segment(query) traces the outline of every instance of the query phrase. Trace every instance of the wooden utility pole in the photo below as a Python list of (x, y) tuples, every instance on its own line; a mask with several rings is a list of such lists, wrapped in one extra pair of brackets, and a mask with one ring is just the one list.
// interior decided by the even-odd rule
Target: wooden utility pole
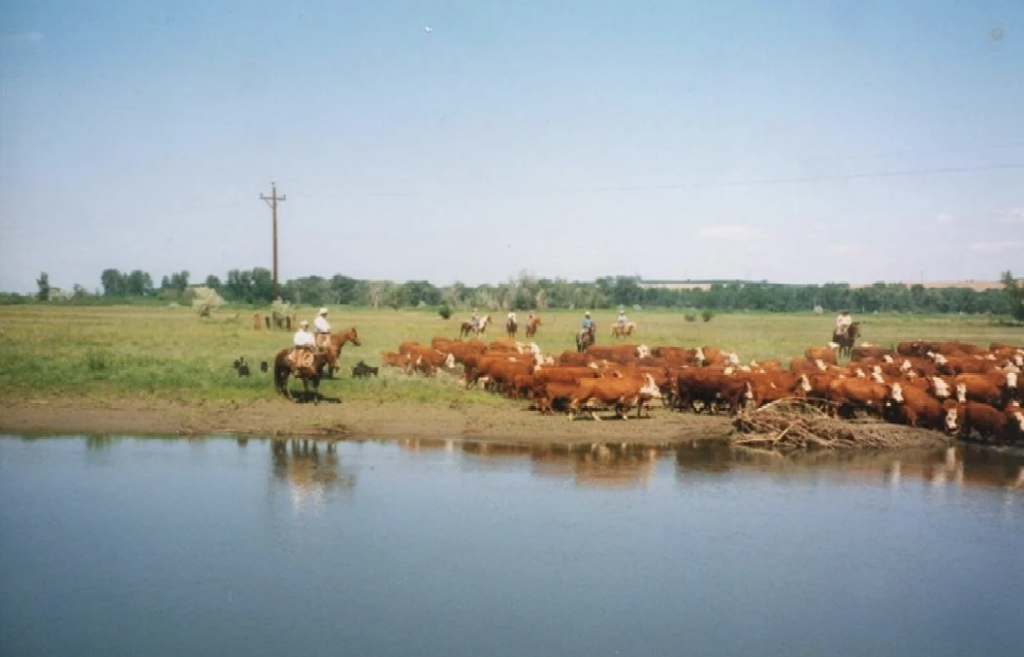
[(261, 194), (260, 198), (269, 204), (272, 210), (273, 236), (273, 300), (279, 299), (278, 286), (278, 250), (277, 227), (277, 205), (279, 201), (286, 201), (285, 194), (278, 198), (276, 190), (276, 183), (272, 182), (272, 195), (268, 197)]

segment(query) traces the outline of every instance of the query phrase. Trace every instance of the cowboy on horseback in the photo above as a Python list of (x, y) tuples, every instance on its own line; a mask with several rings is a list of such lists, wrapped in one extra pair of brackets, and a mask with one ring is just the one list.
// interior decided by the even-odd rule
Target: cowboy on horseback
[(478, 312), (476, 308), (473, 308), (471, 316), (469, 321), (474, 332), (479, 332), (479, 327), (480, 319), (477, 314)]
[(318, 315), (314, 321), (315, 333), (315, 340), (316, 346), (322, 349), (326, 348), (330, 340), (331, 327), (327, 320), (328, 308), (322, 307), (319, 311)]
[(620, 332), (624, 332), (625, 326), (628, 320), (623, 307), (619, 307), (619, 312), (617, 318), (617, 322)]
[(584, 318), (582, 321), (582, 329), (585, 331), (593, 331), (594, 327), (594, 322), (591, 317), (591, 312), (585, 312)]
[(317, 348), (315, 336), (309, 330), (309, 322), (302, 319), (299, 330), (293, 335), (293, 348), (289, 356), (289, 361), (294, 368), (303, 366), (312, 361), (312, 356)]

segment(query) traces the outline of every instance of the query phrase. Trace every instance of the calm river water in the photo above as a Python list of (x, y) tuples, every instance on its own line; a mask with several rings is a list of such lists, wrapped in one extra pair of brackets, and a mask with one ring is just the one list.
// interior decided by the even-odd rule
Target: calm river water
[(814, 655), (984, 656), (1021, 654), (1024, 635), (1024, 458), (956, 449), (908, 453), (814, 455), (792, 458), (707, 445), (671, 451), (598, 452), (574, 455), (446, 441), (307, 443), (258, 440), (60, 439), (0, 438), (0, 653), (6, 657), (64, 655), (144, 656), (221, 655), (467, 655)]

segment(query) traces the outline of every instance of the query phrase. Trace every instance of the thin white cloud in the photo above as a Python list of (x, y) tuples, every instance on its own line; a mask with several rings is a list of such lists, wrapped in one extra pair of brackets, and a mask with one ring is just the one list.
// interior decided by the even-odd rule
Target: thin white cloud
[(988, 253), (1020, 250), (1024, 252), (1024, 241), (1014, 240), (1007, 240), (1005, 241), (979, 242), (971, 243), (969, 247), (971, 251), (978, 252)]
[(946, 213), (939, 213), (935, 219), (936, 223), (943, 225), (948, 225), (952, 224), (956, 221), (956, 217), (950, 214)]
[(1011, 208), (996, 211), (996, 222), (1000, 224), (1020, 224), (1024, 223), (1024, 208)]
[(861, 252), (862, 248), (860, 245), (852, 244), (843, 244), (839, 245), (832, 246), (832, 251), (836, 253), (845, 254), (850, 254), (857, 253)]
[(722, 225), (703, 228), (698, 231), (698, 236), (704, 239), (715, 240), (747, 240), (756, 238), (762, 236), (762, 231), (748, 226), (732, 225)]
[(24, 45), (38, 43), (44, 39), (44, 35), (37, 31), (29, 31), (23, 33), (5, 36), (3, 38), (3, 42), (15, 45)]

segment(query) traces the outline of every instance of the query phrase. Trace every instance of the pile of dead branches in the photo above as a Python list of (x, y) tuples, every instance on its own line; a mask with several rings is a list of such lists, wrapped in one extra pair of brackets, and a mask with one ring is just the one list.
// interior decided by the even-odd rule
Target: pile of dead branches
[(944, 436), (935, 432), (887, 423), (876, 419), (845, 420), (828, 416), (820, 406), (800, 399), (787, 399), (771, 403), (758, 409), (741, 413), (733, 422), (735, 433), (732, 440), (735, 445), (765, 446), (783, 449), (836, 449), (885, 448), (919, 446), (944, 441)]

